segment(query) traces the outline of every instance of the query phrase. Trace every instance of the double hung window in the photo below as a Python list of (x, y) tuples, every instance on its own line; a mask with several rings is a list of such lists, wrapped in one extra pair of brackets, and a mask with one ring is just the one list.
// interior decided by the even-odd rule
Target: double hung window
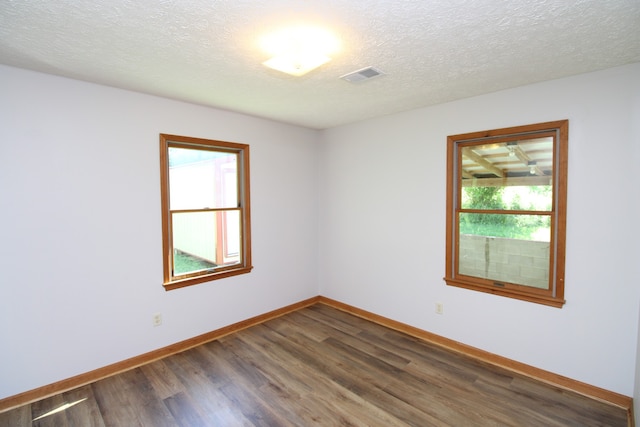
[(249, 145), (171, 135), (160, 134), (162, 208), (164, 285), (168, 289), (177, 288), (233, 275), (248, 273), (251, 269), (249, 182)]
[(564, 304), (564, 277), (567, 169), (568, 120), (511, 128), (448, 136), (448, 147), (446, 270), (445, 278), (446, 284), (558, 307)]

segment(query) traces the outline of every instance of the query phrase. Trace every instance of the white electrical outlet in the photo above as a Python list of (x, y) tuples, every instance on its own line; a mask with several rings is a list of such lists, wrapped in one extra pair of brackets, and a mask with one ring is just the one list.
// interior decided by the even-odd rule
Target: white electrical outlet
[(436, 302), (435, 306), (435, 310), (436, 314), (438, 314), (442, 315), (444, 310), (443, 303), (441, 302)]
[(153, 315), (152, 320), (153, 326), (160, 326), (162, 323), (162, 317), (161, 313), (157, 313)]

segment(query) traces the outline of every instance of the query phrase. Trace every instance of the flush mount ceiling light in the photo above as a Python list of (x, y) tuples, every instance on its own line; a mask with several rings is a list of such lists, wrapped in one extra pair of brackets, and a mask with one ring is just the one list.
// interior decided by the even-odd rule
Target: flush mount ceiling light
[(262, 63), (267, 67), (296, 76), (301, 76), (331, 60), (330, 54), (337, 52), (340, 44), (337, 38), (327, 30), (311, 27), (292, 27), (273, 33), (262, 38), (261, 43), (262, 49), (273, 57)]

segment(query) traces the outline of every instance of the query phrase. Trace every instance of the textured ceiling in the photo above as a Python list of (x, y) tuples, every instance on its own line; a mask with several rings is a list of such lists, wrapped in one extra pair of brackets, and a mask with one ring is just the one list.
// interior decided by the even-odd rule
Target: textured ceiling
[[(640, 61), (640, 0), (360, 0), (0, 0), (0, 63), (245, 113), (318, 129), (523, 85)], [(302, 77), (292, 77), (263, 67), (262, 62), (268, 59), (260, 50), (258, 40), (265, 33), (294, 24), (311, 24), (331, 29), (342, 41), (342, 50), (327, 64)], [(341, 75), (372, 65), (387, 74), (356, 85), (339, 79)]]

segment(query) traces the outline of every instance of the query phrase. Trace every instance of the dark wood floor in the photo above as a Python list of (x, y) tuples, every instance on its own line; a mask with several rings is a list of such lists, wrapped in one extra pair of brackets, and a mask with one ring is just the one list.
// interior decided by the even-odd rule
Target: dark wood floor
[[(25, 406), (0, 415), (0, 426), (223, 426), (582, 426), (627, 426), (626, 411), (489, 366), (329, 307), (319, 304), (286, 315), (190, 350), (66, 393)], [(63, 405), (74, 404), (65, 410), (31, 421)]]

